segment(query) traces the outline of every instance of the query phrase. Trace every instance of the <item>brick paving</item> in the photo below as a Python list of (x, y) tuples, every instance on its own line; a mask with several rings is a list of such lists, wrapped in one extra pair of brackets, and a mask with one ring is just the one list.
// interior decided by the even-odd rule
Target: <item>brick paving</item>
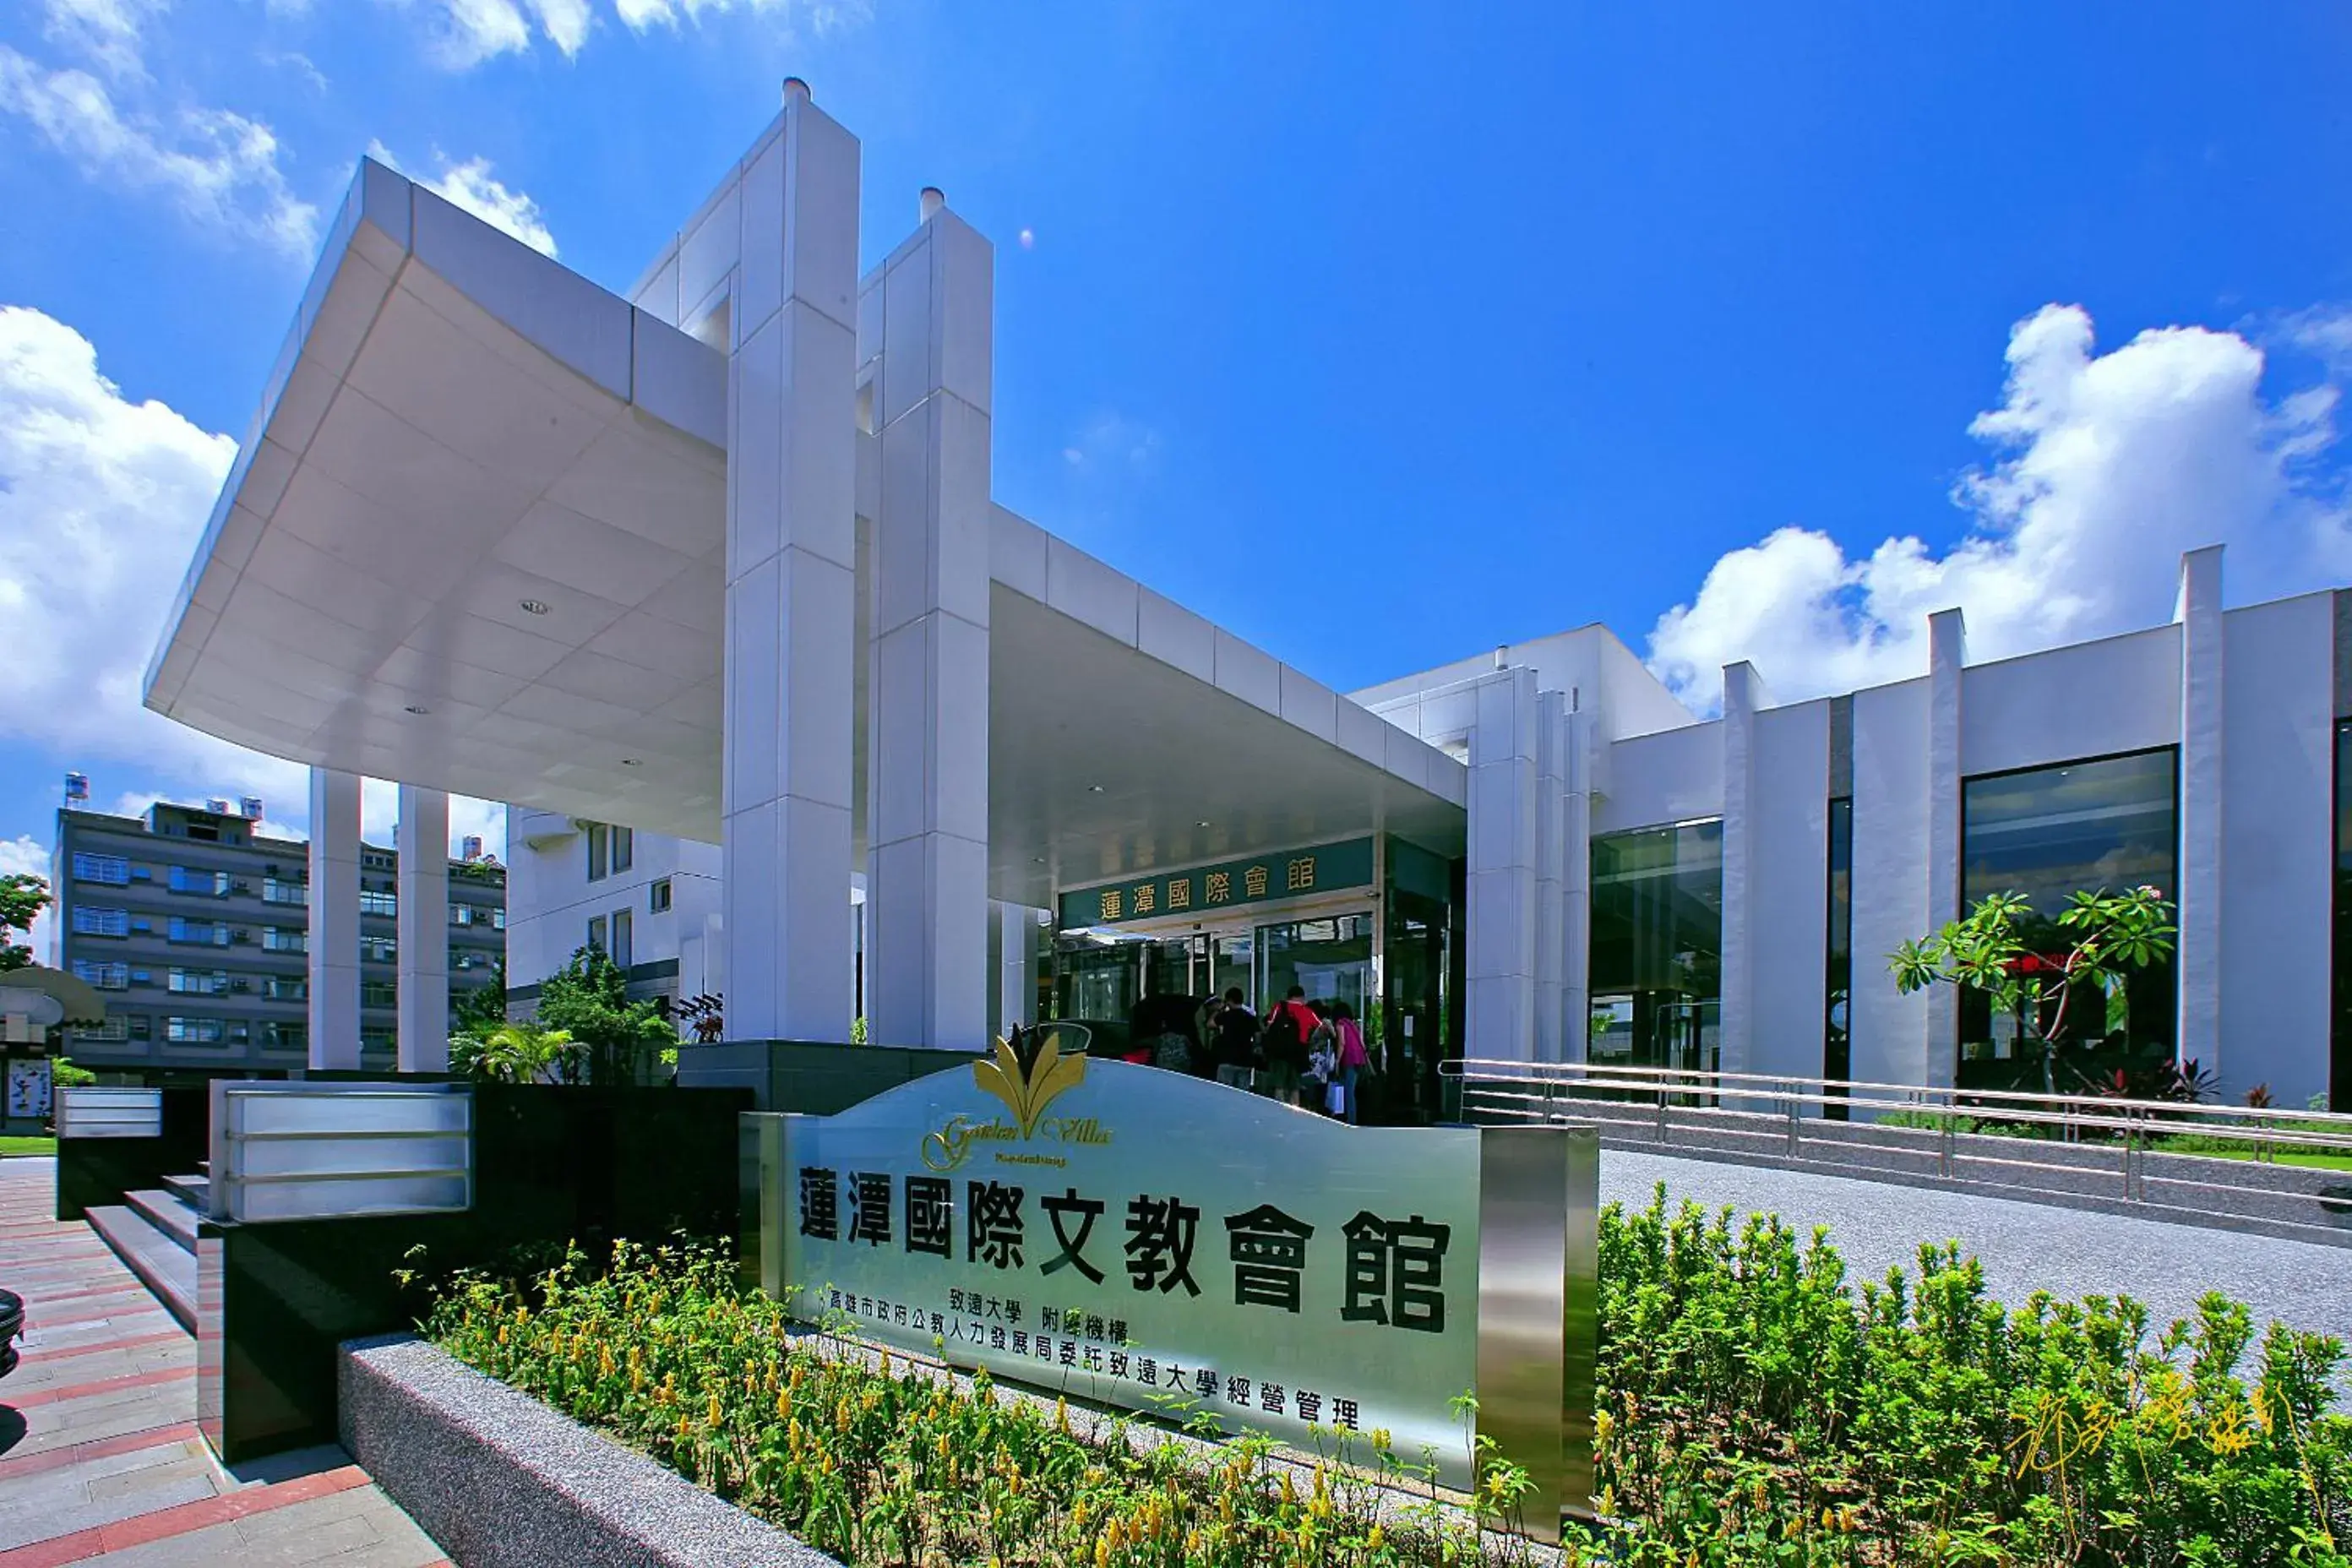
[(446, 1568), (443, 1552), (335, 1447), (289, 1457), (234, 1476), (216, 1464), (195, 1427), (195, 1344), (85, 1225), (54, 1223), (54, 1161), (0, 1159), (0, 1283), (25, 1298), (27, 1325), (19, 1368), (0, 1382), (0, 1568), (54, 1568), (103, 1558), (106, 1568), (181, 1568), (215, 1564), (347, 1568)]

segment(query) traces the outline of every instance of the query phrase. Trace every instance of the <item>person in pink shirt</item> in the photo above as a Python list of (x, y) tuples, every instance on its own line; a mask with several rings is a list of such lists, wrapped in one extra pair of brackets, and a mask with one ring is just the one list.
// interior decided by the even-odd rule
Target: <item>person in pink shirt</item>
[(1338, 1036), (1333, 1083), (1342, 1090), (1344, 1120), (1350, 1124), (1359, 1123), (1359, 1086), (1361, 1074), (1370, 1063), (1362, 1031), (1349, 1004), (1340, 1000), (1332, 1005), (1334, 1033)]

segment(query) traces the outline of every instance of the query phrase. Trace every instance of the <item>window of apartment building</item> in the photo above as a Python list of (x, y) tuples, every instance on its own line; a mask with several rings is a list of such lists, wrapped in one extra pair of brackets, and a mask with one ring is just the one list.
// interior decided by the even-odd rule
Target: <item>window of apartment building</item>
[[(2170, 900), (2178, 897), (2176, 753), (2167, 749), (1965, 779), (1962, 784), (1962, 910), (1937, 912), (1937, 920), (1962, 912), (1994, 893), (2022, 893), (2036, 917), (2024, 934), (2056, 950), (2062, 940), (2053, 921), (2074, 892), (2153, 885)], [(1957, 1082), (1964, 1088), (2042, 1089), (2048, 1081), (2063, 1089), (2079, 1087), (2077, 1079), (2103, 1079), (2114, 1069), (2170, 1058), (2176, 1035), (2175, 965), (2168, 959), (2133, 973), (2115, 997), (2092, 988), (2069, 998), (2066, 1059), (2044, 1068), (2021, 1016), (1996, 1017), (1982, 993), (1961, 993)]]
[(390, 1008), (397, 1005), (396, 982), (370, 980), (361, 983), (361, 1004), (363, 1007)]
[(379, 890), (363, 889), (360, 895), (360, 908), (362, 915), (391, 919), (397, 917), (397, 899), (394, 893)]
[(167, 988), (171, 993), (210, 995), (226, 994), (229, 987), (228, 976), (223, 971), (201, 971), (174, 967), (168, 971)]
[(390, 872), (396, 868), (396, 858), (394, 853), (381, 850), (363, 849), (362, 857), (362, 869)]
[(165, 1038), (172, 1043), (194, 1044), (214, 1044), (222, 1041), (224, 1034), (224, 1022), (218, 1019), (172, 1016), (165, 1019)]
[(168, 870), (168, 886), (173, 892), (214, 897), (225, 896), (230, 889), (230, 878), (226, 872), (173, 866)]
[(610, 870), (616, 875), (628, 870), (633, 867), (634, 852), (634, 834), (631, 828), (615, 826), (609, 828)]
[(104, 990), (126, 990), (131, 983), (131, 971), (126, 963), (76, 959), (71, 966), (74, 976), (95, 988)]
[(262, 930), (262, 947), (268, 951), (299, 953), (307, 952), (307, 932), (302, 930), (265, 926)]
[(129, 861), (122, 857), (76, 851), (71, 857), (70, 867), (72, 876), (75, 879), (111, 885), (127, 885), (131, 879)]
[(490, 923), (493, 929), (503, 931), (507, 926), (507, 912), (503, 907), (497, 907), (490, 911)]
[(258, 1042), (264, 1049), (299, 1052), (307, 1048), (307, 1024), (302, 1022), (273, 1022), (263, 1023), (259, 1027)]
[(600, 916), (590, 919), (587, 923), (586, 946), (603, 952), (609, 952), (608, 923), (606, 917)]
[(610, 835), (606, 825), (591, 823), (586, 829), (586, 878), (591, 881), (604, 879), (609, 872)]
[(625, 971), (633, 963), (633, 910), (628, 908), (614, 910), (611, 917), (611, 955), (615, 965)]
[[(1828, 802), (1828, 886), (1825, 994), (1825, 1026), (1822, 1077), (1833, 1079), (1851, 1079), (1850, 1007), (1853, 979), (1852, 923), (1853, 865), (1853, 803), (1849, 797)], [(1832, 1120), (1845, 1120), (1845, 1108), (1831, 1104), (1824, 1112)]]
[(123, 937), (129, 933), (129, 918), (127, 910), (77, 906), (71, 910), (70, 926), (75, 934), (99, 936)]
[(267, 902), (281, 904), (299, 905), (306, 903), (308, 888), (306, 881), (282, 879), (273, 874), (265, 878), (262, 886), (262, 898)]
[(658, 913), (668, 912), (672, 907), (673, 894), (671, 879), (664, 878), (653, 881), (649, 887), (648, 901), (650, 912)]
[(361, 940), (361, 958), (362, 962), (394, 963), (397, 957), (397, 944), (395, 939), (374, 936), (363, 936)]
[(174, 916), (170, 919), (168, 939), (173, 943), (227, 946), (231, 941), (230, 929), (225, 922), (189, 920), (184, 917)]
[(78, 1027), (72, 1031), (72, 1037), (79, 1042), (101, 1043), (121, 1043), (130, 1038), (129, 1019), (120, 1016), (108, 1017), (99, 1026)]
[(1710, 819), (1598, 837), (1591, 841), (1590, 1059), (1711, 1071), (1718, 1066), (1722, 890), (1721, 822)]
[(468, 904), (452, 902), (448, 907), (450, 922), (453, 926), (468, 927), (479, 923), (479, 912), (476, 907)]
[(264, 994), (268, 1000), (286, 1002), (299, 1002), (308, 1000), (307, 976), (268, 976), (264, 983)]
[(378, 1028), (362, 1030), (361, 1041), (363, 1051), (385, 1053), (394, 1052), (395, 1042), (394, 1031)]

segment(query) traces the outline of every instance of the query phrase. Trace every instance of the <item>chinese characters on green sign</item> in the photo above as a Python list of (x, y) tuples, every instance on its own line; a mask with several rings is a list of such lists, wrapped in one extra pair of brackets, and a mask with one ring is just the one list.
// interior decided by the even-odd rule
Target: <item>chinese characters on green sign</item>
[(1172, 915), (1205, 915), (1223, 908), (1371, 885), (1373, 879), (1373, 841), (1368, 837), (1168, 872), (1149, 872), (1115, 883), (1061, 893), (1059, 923), (1066, 928), (1100, 926)]

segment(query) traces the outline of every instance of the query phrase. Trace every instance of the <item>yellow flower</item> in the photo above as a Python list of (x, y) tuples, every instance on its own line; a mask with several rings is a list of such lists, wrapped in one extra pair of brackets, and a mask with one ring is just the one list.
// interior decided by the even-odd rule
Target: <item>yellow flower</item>
[(1378, 1552), (1384, 1547), (1385, 1542), (1384, 1528), (1376, 1522), (1367, 1536), (1366, 1544), (1369, 1551)]
[(1606, 1445), (1614, 1427), (1614, 1419), (1609, 1411), (1603, 1409), (1594, 1415), (1594, 1440), (1596, 1448)]
[(497, 1337), (497, 1342), (501, 1345), (506, 1345), (509, 1343), (509, 1334), (508, 1327), (502, 1324), (499, 1329)]
[(714, 1430), (721, 1424), (722, 1413), (720, 1396), (714, 1391), (709, 1397), (707, 1415), (707, 1426)]
[(1596, 1501), (1599, 1514), (1605, 1518), (1614, 1517), (1616, 1513), (1616, 1501), (1613, 1490), (1613, 1484), (1605, 1484)]
[(608, 1346), (601, 1346), (599, 1352), (599, 1376), (611, 1377), (616, 1370), (616, 1363)]

